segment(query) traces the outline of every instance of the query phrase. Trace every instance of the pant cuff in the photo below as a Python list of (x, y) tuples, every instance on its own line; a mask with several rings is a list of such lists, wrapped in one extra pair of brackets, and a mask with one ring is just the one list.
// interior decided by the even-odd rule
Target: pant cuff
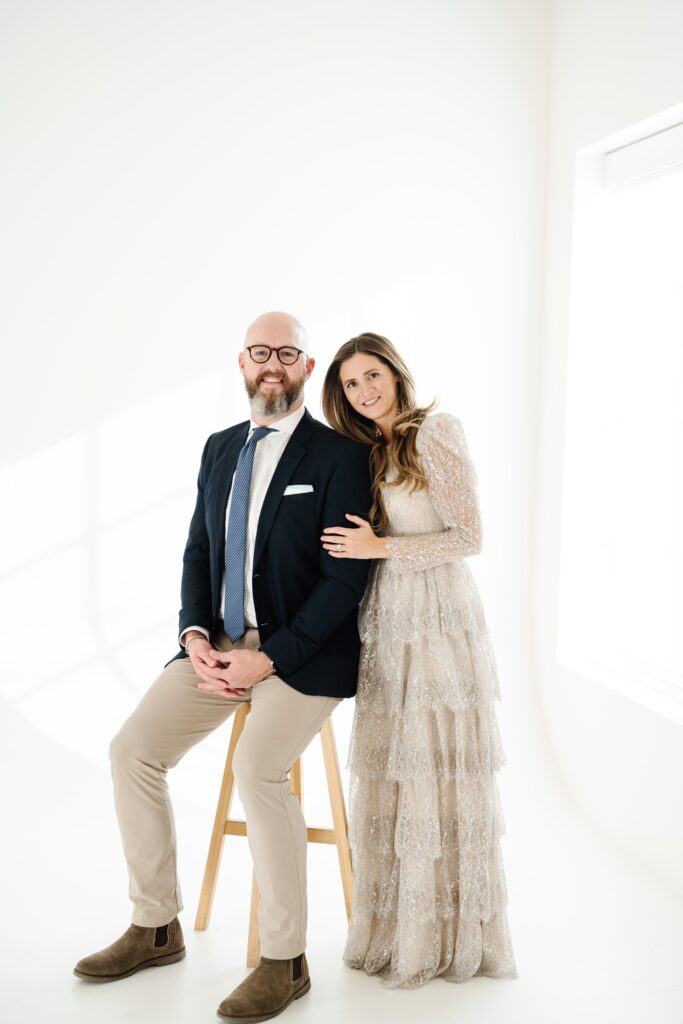
[(303, 949), (300, 941), (292, 941), (288, 943), (269, 942), (261, 943), (261, 954), (270, 959), (292, 959), (305, 951), (305, 943)]
[(183, 909), (181, 904), (177, 909), (156, 911), (134, 911), (131, 919), (131, 923), (139, 926), (148, 928), (152, 927), (156, 928), (170, 923)]

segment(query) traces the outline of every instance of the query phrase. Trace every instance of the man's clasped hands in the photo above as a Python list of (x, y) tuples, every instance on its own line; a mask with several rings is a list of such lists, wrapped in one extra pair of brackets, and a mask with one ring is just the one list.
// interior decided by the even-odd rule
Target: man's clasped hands
[(245, 649), (235, 649), (224, 652), (215, 649), (204, 637), (194, 636), (191, 643), (187, 640), (187, 652), (197, 675), (200, 679), (198, 688), (226, 697), (241, 696), (249, 689), (273, 674), (272, 662), (264, 652)]

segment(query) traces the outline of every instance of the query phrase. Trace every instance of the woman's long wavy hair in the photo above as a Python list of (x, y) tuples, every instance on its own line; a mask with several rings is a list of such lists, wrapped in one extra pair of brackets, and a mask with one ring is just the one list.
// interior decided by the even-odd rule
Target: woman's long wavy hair
[[(388, 339), (372, 332), (364, 332), (342, 345), (335, 355), (327, 371), (323, 385), (321, 402), (324, 415), (333, 429), (346, 436), (371, 446), (370, 461), (373, 497), (369, 520), (372, 527), (380, 535), (385, 533), (388, 527), (387, 513), (381, 495), (380, 484), (386, 482), (389, 487), (407, 483), (411, 492), (424, 488), (427, 484), (416, 449), (416, 430), (437, 402), (423, 408), (416, 405), (414, 380), (402, 358)], [(391, 369), (397, 379), (397, 413), (392, 426), (392, 438), (388, 443), (374, 423), (356, 411), (345, 396), (340, 379), (341, 365), (357, 352), (374, 356)], [(385, 479), (391, 462), (396, 468), (397, 474), (390, 482)]]

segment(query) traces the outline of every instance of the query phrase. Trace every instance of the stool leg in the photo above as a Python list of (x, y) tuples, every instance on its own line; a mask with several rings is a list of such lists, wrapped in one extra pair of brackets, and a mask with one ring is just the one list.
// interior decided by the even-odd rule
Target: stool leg
[(291, 790), (297, 797), (303, 809), (303, 785), (301, 756), (293, 764), (290, 775), (291, 785)]
[[(260, 898), (258, 887), (254, 873), (252, 871), (252, 887), (247, 947), (247, 967), (256, 967), (260, 959), (260, 942), (258, 924), (258, 913)], [(292, 792), (296, 795), (303, 807), (303, 790), (301, 756), (293, 764), (290, 774), (290, 785)]]
[(338, 855), (347, 915), (350, 920), (352, 910), (353, 882), (351, 855), (348, 842), (348, 824), (338, 759), (331, 718), (328, 718), (323, 724), (320, 731), (324, 759)]
[(254, 872), (252, 872), (252, 887), (248, 935), (247, 952), (247, 967), (257, 967), (260, 959), (260, 943), (258, 923), (258, 916), (260, 896)]
[(195, 924), (195, 930), (206, 930), (209, 923), (221, 858), (225, 833), (225, 823), (229, 816), (234, 790), (233, 757), (236, 745), (243, 730), (247, 715), (250, 709), (250, 702), (246, 702), (235, 711), (231, 735), (209, 848)]

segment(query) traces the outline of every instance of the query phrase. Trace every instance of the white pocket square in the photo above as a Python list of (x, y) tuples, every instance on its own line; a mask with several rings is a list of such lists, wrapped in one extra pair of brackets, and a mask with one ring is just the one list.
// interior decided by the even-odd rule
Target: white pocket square
[(311, 492), (315, 489), (311, 484), (290, 484), (285, 488), (283, 496)]

